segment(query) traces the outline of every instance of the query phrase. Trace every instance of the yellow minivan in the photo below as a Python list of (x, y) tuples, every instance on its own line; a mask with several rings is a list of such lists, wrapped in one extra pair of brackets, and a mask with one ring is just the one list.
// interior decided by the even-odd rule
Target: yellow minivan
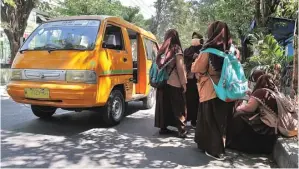
[(11, 72), (11, 80), (7, 86), (8, 93), (14, 101), (19, 103), (30, 104), (33, 113), (40, 118), (48, 118), (52, 116), (58, 108), (77, 111), (93, 109), (101, 107), (105, 122), (111, 125), (118, 124), (124, 116), (127, 102), (141, 100), (145, 108), (149, 109), (155, 104), (155, 90), (149, 86), (149, 70), (151, 65), (157, 54), (158, 48), (157, 42), (154, 35), (120, 18), (107, 16), (74, 16), (55, 19), (49, 21), (41, 25), (29, 36), (20, 49), (13, 62)]

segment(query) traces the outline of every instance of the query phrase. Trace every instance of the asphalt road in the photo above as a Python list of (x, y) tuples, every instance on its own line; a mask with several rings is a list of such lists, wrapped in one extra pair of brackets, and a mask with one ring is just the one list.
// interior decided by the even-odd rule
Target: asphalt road
[(125, 118), (120, 125), (109, 128), (105, 127), (99, 115), (100, 112), (69, 112), (60, 110), (49, 120), (42, 120), (35, 117), (28, 106), (15, 103), (4, 94), (2, 94), (1, 101), (1, 168), (23, 168), (27, 167), (32, 168), (53, 168), (60, 167), (64, 168), (123, 167), (131, 167), (144, 168), (142, 167), (161, 168), (183, 168), (200, 167), (205, 168), (214, 167), (234, 167), (239, 168), (246, 167), (269, 168), (275, 166), (267, 156), (259, 155), (249, 155), (229, 150), (227, 150), (227, 159), (223, 161), (214, 160), (197, 150), (196, 145), (193, 140), (194, 135), (194, 131), (190, 130), (191, 133), (187, 139), (180, 139), (175, 137), (175, 135), (165, 136), (158, 135), (158, 129), (153, 127), (154, 123), (154, 110), (141, 110), (141, 104), (137, 102), (129, 105), (129, 109)]

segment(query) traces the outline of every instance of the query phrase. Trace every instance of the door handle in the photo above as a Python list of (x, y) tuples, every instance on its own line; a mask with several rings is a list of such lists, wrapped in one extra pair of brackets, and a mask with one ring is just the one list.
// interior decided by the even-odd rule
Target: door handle
[(128, 59), (127, 58), (123, 58), (123, 61), (126, 62), (127, 62)]

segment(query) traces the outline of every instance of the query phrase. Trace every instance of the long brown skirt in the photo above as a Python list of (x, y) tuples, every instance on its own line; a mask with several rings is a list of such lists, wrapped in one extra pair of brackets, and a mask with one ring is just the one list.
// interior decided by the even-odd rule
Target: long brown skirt
[(252, 113), (246, 113), (245, 115), (235, 116), (237, 117), (232, 116), (228, 116), (228, 122), (227, 131), (226, 144), (227, 148), (236, 149), (234, 150), (242, 151), (246, 153), (256, 153), (258, 154), (263, 153), (268, 154), (272, 153), (273, 148), (275, 143), (277, 139), (277, 134), (276, 136), (274, 128), (269, 127), (261, 121), (259, 115), (253, 119), (249, 121), (248, 119), (256, 114), (257, 112)]
[(186, 95), (186, 99), (187, 113), (187, 121), (191, 121), (192, 124), (196, 124), (198, 110), (199, 102), (199, 95), (197, 87), (197, 79), (188, 79)]
[(185, 131), (185, 124), (184, 124), (186, 113), (185, 100), (184, 96), (183, 91), (181, 88), (177, 88), (169, 85), (167, 85), (163, 88), (157, 89), (156, 96), (155, 120), (155, 127), (164, 129), (168, 127), (169, 126), (177, 127), (180, 133)]
[(195, 141), (200, 149), (201, 149), (208, 152), (209, 154), (214, 155), (219, 155), (225, 153), (224, 146), (223, 137), (225, 136), (227, 123), (227, 115), (233, 111), (234, 103), (228, 103), (221, 100), (217, 98), (214, 99), (200, 103), (199, 109), (197, 117), (197, 122), (195, 136)]

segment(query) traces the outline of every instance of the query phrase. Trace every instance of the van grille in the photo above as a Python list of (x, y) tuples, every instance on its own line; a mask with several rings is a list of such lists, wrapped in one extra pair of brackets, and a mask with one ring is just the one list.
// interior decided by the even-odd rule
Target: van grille
[(65, 81), (66, 77), (66, 71), (64, 70), (47, 70), (29, 69), (25, 69), (23, 75), (22, 79), (26, 80), (43, 81)]

